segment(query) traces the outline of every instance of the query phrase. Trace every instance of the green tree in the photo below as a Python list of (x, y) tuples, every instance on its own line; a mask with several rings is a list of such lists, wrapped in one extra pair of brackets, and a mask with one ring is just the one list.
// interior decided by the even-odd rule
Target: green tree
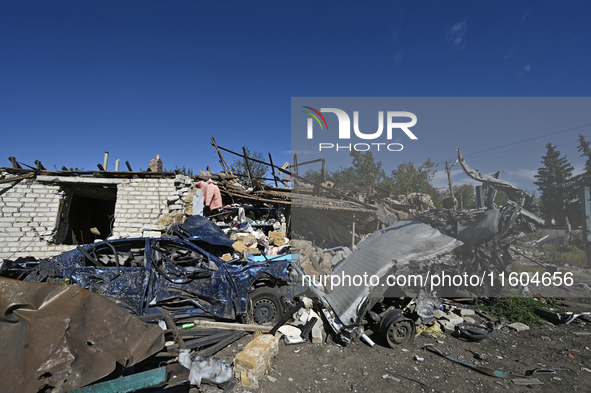
[(429, 159), (418, 167), (411, 161), (405, 161), (399, 164), (397, 168), (393, 170), (391, 175), (394, 186), (394, 191), (406, 191), (407, 189), (411, 192), (420, 192), (427, 193), (431, 192), (434, 188), (430, 183), (434, 177), (436, 172), (436, 165)]
[(534, 183), (540, 192), (541, 210), (547, 222), (554, 219), (558, 225), (565, 225), (565, 215), (566, 206), (572, 199), (574, 194), (571, 188), (573, 167), (568, 161), (566, 156), (560, 157), (560, 152), (556, 150), (556, 146), (548, 142), (546, 155), (542, 157), (542, 163), (544, 166), (538, 169), (538, 174), (534, 175), (538, 180)]
[[(244, 180), (247, 184), (251, 185), (248, 176), (248, 171), (245, 157), (244, 159), (241, 157), (234, 160), (230, 167), (233, 173), (244, 176)], [(250, 169), (250, 173), (252, 177), (257, 178), (265, 178), (268, 170), (268, 166), (264, 164), (250, 160), (248, 160), (248, 166)], [(250, 151), (248, 147), (245, 147), (246, 152), (248, 157), (256, 159), (260, 161), (265, 161), (262, 153), (255, 151)]]
[(431, 184), (436, 172), (436, 165), (430, 158), (417, 167), (410, 161), (401, 162), (396, 169), (392, 170), (392, 175), (381, 182), (380, 186), (390, 189), (396, 192), (406, 192), (404, 191), (424, 193), (430, 195), (432, 200), (436, 207), (441, 208), (442, 206), (441, 196), (438, 190)]
[(351, 151), (350, 154), (352, 158), (352, 166), (333, 171), (329, 171), (327, 178), (336, 183), (346, 184), (361, 187), (372, 186), (376, 185), (386, 177), (380, 161), (376, 163), (372, 152)]
[(576, 189), (579, 190), (581, 186), (591, 186), (591, 150), (590, 146), (591, 142), (587, 141), (585, 137), (580, 133), (578, 139), (579, 141), (578, 152), (580, 152), (582, 157), (586, 157), (584, 172), (576, 177), (575, 180)]
[(309, 169), (304, 173), (303, 177), (314, 183), (320, 174), (321, 171), (319, 170)]
[(477, 207), (475, 193), (475, 187), (471, 184), (462, 184), (460, 185), (454, 185), (453, 187), (454, 191), (454, 195), (457, 200), (459, 205), (465, 210), (475, 209)]
[(494, 200), (494, 203), (498, 206), (503, 206), (507, 205), (509, 199), (507, 195), (504, 191), (500, 190), (498, 190)]
[(177, 165), (174, 170), (164, 169), (163, 168), (163, 172), (173, 172), (177, 174), (180, 174), (191, 177), (194, 175), (193, 169), (188, 167), (187, 168), (184, 164), (181, 168)]

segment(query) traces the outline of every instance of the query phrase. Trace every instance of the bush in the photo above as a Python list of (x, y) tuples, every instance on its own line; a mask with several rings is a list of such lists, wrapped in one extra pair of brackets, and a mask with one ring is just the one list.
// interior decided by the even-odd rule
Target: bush
[(536, 314), (536, 310), (544, 310), (549, 311), (552, 309), (558, 309), (555, 298), (545, 299), (546, 304), (533, 298), (525, 297), (508, 297), (506, 298), (489, 298), (483, 300), (479, 308), (483, 311), (494, 315), (501, 319), (511, 322), (520, 322), (529, 326), (542, 324), (543, 319)]

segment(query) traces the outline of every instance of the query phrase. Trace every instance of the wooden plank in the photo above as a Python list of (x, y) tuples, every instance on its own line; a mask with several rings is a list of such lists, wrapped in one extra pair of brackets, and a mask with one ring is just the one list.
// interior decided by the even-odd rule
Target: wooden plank
[(258, 330), (264, 333), (268, 333), (272, 328), (272, 326), (266, 326), (251, 324), (230, 323), (222, 322), (211, 321), (199, 320), (195, 320), (195, 327), (213, 328), (220, 329), (232, 330), (241, 331), (248, 331), (253, 332)]
[(224, 193), (226, 193), (230, 195), (243, 198), (256, 200), (266, 202), (274, 203), (291, 204), (291, 202), (286, 200), (277, 200), (269, 199), (258, 197), (252, 195), (239, 193), (234, 193), (227, 190), (220, 190)]
[(14, 181), (19, 181), (24, 179), (31, 178), (34, 176), (34, 173), (29, 173), (27, 174), (10, 178), (2, 179), (0, 179), (0, 184)]

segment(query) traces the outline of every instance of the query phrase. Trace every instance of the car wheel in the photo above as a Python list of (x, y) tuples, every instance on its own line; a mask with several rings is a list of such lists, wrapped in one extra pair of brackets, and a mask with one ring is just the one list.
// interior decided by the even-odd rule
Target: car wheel
[(284, 310), (280, 298), (280, 294), (278, 290), (271, 288), (261, 287), (263, 288), (258, 288), (251, 292), (248, 297), (248, 317), (257, 324), (262, 325), (274, 325), (284, 316)]
[(380, 329), (383, 335), (386, 339), (390, 347), (394, 348), (398, 345), (406, 345), (412, 343), (416, 332), (416, 328), (414, 322), (403, 317), (399, 310), (396, 310), (385, 315), (380, 322)]

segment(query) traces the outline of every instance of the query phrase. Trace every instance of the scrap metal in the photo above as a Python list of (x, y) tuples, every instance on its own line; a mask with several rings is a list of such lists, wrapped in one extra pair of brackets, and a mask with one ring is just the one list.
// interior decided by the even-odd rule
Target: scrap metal
[(63, 392), (82, 387), (108, 375), (115, 370), (117, 362), (124, 367), (129, 367), (158, 352), (164, 345), (164, 336), (161, 327), (144, 323), (105, 298), (85, 289), (63, 284), (29, 283), (0, 277), (0, 351), (3, 355), (0, 360), (3, 376), (0, 380), (0, 392), (33, 392), (42, 391)]

